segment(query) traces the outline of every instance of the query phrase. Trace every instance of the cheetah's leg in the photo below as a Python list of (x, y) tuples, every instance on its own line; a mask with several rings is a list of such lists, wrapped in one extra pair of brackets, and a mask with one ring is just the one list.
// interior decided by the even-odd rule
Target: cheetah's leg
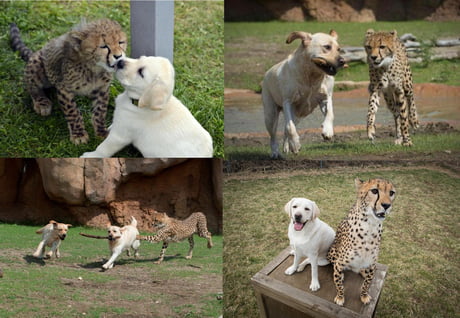
[(207, 246), (208, 248), (212, 248), (213, 246), (211, 233), (207, 230), (207, 227), (206, 220), (203, 220), (203, 222), (198, 222), (197, 226), (198, 228), (198, 235), (203, 238), (206, 238), (207, 240)]
[(191, 259), (192, 257), (194, 245), (193, 233), (188, 239), (189, 243), (189, 249), (188, 253), (186, 257), (186, 259)]
[(386, 102), (388, 108), (392, 113), (394, 117), (395, 127), (395, 137), (396, 135), (395, 144), (401, 145), (403, 139), (401, 133), (401, 122), (398, 108), (395, 101), (395, 97), (392, 92), (384, 92), (384, 98)]
[(105, 123), (106, 116), (109, 99), (109, 92), (108, 87), (103, 89), (93, 92), (90, 97), (93, 101), (92, 120), (93, 127), (96, 135), (102, 137), (107, 137), (107, 131)]
[(407, 103), (409, 108), (409, 122), (413, 129), (418, 129), (419, 125), (419, 123), (417, 111), (414, 98), (412, 85), (410, 84), (408, 89), (405, 89), (405, 95), (407, 99)]
[(374, 276), (376, 266), (375, 264), (370, 267), (362, 270), (361, 269), (360, 274), (364, 277), (364, 281), (361, 288), (360, 298), (363, 304), (367, 304), (371, 301), (371, 297), (368, 293), (370, 285)]
[(373, 142), (375, 138), (375, 121), (376, 113), (378, 109), (379, 105), (379, 99), (378, 90), (374, 89), (376, 90), (371, 91), (371, 95), (370, 95), (368, 112), (367, 119), (367, 130), (368, 138)]
[(343, 283), (344, 279), (343, 267), (336, 263), (335, 262), (333, 266), (334, 270), (333, 277), (336, 288), (336, 292), (337, 292), (335, 299), (334, 297), (334, 301), (338, 306), (343, 306), (344, 302), (345, 302), (344, 293), (344, 287)]
[(47, 78), (45, 74), (45, 70), (40, 52), (36, 52), (38, 53), (32, 55), (26, 66), (25, 71), (25, 80), (27, 89), (32, 98), (34, 111), (43, 116), (49, 116), (52, 110), (52, 104), (51, 100), (47, 97), (44, 91), (44, 88), (52, 86), (48, 82)]
[(158, 261), (155, 262), (155, 264), (159, 264), (163, 261), (166, 249), (167, 249), (168, 245), (168, 243), (167, 242), (163, 242), (162, 251), (161, 249), (160, 255)]
[(58, 88), (57, 93), (57, 97), (62, 109), (64, 113), (65, 118), (67, 121), (70, 134), (70, 140), (75, 144), (79, 144), (86, 143), (89, 138), (84, 126), (83, 118), (78, 108), (74, 99), (74, 94)]
[[(395, 93), (396, 100), (396, 104), (399, 106), (399, 110), (400, 132), (402, 136), (402, 145), (405, 146), (412, 146), (412, 143), (409, 134), (409, 128), (408, 107), (407, 102), (402, 89), (397, 89)], [(396, 143), (399, 141), (397, 140), (394, 142)]]

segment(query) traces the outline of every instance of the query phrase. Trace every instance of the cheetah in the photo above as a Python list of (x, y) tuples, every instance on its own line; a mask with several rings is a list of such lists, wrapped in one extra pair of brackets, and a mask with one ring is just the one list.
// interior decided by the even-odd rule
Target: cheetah
[(364, 45), (367, 55), (367, 60), (369, 67), (369, 74), (370, 78), (369, 91), (370, 95), (368, 112), (367, 117), (367, 132), (369, 140), (374, 141), (375, 135), (375, 116), (379, 106), (379, 92), (382, 92), (388, 108), (393, 114), (395, 122), (396, 134), (395, 145), (411, 146), (412, 142), (409, 133), (409, 123), (414, 129), (418, 128), (419, 124), (416, 106), (414, 100), (412, 74), (404, 46), (397, 36), (396, 30), (388, 32), (375, 32), (371, 28), (366, 33)]
[(190, 246), (186, 259), (191, 259), (194, 246), (193, 234), (197, 233), (199, 236), (207, 239), (207, 247), (211, 249), (213, 245), (212, 241), (211, 234), (207, 229), (207, 224), (206, 217), (203, 213), (199, 212), (192, 213), (186, 220), (180, 220), (169, 217), (164, 213), (153, 211), (153, 228), (158, 231), (155, 235), (141, 236), (140, 234), (136, 239), (148, 241), (152, 243), (163, 241), (163, 244), (159, 259), (155, 263), (159, 264), (163, 261), (165, 252), (170, 242), (178, 242), (187, 238)]
[(345, 302), (343, 280), (344, 282), (344, 270), (351, 270), (360, 274), (364, 279), (361, 289), (360, 296), (362, 303), (367, 304), (370, 302), (371, 298), (368, 291), (375, 272), (382, 232), (382, 223), (391, 210), (396, 193), (392, 183), (383, 179), (373, 179), (366, 181), (355, 179), (355, 185), (357, 189), (357, 200), (345, 219), (340, 224), (336, 232), (336, 237), (328, 253), (327, 258), (333, 265), (333, 278), (337, 292), (334, 302), (342, 307)]
[(89, 23), (83, 22), (67, 33), (51, 40), (41, 49), (35, 52), (26, 47), (21, 38), (18, 27), (13, 22), (10, 26), (10, 37), (13, 50), (18, 51), (22, 59), (27, 62), (25, 69), (24, 78), (27, 90), (31, 95), (35, 112), (43, 116), (50, 115), (52, 108), (52, 102), (45, 93), (45, 89), (55, 87), (57, 92), (57, 98), (68, 124), (70, 135), (70, 141), (76, 144), (86, 143), (89, 138), (85, 129), (82, 116), (75, 102), (75, 96), (88, 96), (93, 102), (93, 109), (92, 122), (96, 136), (106, 137), (107, 133), (105, 121), (109, 99), (109, 88), (117, 61), (124, 57), (127, 46), (127, 37), (117, 22), (107, 19), (102, 19)]

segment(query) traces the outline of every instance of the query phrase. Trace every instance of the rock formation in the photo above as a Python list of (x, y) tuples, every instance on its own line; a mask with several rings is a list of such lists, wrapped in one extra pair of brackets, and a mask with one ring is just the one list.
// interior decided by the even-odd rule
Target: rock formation
[(51, 219), (63, 222), (104, 228), (108, 221), (120, 225), (128, 223), (131, 215), (137, 218), (140, 229), (149, 231), (151, 220), (147, 208), (155, 209), (183, 219), (192, 212), (201, 211), (206, 214), (210, 230), (214, 233), (222, 232), (222, 161), (218, 159), (86, 159), (74, 158), (16, 159), (2, 158), (0, 162), (0, 221), (45, 224)]

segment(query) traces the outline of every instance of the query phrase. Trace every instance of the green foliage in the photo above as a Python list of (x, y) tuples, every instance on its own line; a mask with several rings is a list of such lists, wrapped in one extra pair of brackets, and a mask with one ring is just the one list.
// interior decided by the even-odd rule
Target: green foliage
[[(102, 140), (94, 136), (91, 121), (91, 102), (85, 98), (78, 98), (77, 103), (83, 115), (86, 128), (90, 136), (89, 144), (76, 146), (70, 142), (67, 124), (56, 102), (49, 117), (41, 117), (32, 110), (30, 98), (23, 85), (23, 71), (25, 64), (16, 53), (11, 50), (9, 43), (9, 23), (14, 22), (19, 26), (24, 42), (33, 50), (38, 50), (49, 40), (66, 32), (84, 18), (91, 20), (102, 18), (110, 18), (119, 22), (129, 36), (129, 1), (0, 1), (0, 23), (3, 27), (0, 36), (0, 114), (0, 157), (79, 157), (84, 151), (93, 151)], [(214, 141), (214, 156), (223, 158), (223, 2), (181, 2), (177, 1), (175, 5), (174, 65), (176, 69), (176, 82), (175, 95), (188, 107), (205, 129), (209, 131)], [(107, 118), (107, 126), (111, 121), (113, 112), (114, 98), (124, 90), (118, 82), (113, 81), (110, 91), (111, 96)], [(115, 155), (121, 157), (139, 157), (140, 153), (131, 146)]]

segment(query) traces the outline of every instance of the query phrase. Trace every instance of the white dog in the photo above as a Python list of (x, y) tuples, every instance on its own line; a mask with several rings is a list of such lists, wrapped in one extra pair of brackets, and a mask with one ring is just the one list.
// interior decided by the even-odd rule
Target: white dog
[(333, 122), (334, 118), (332, 100), (332, 96), (334, 81), (333, 77), (341, 67), (346, 67), (344, 59), (339, 54), (339, 46), (337, 42), (338, 37), (336, 32), (332, 30), (330, 34), (318, 33), (312, 35), (305, 32), (292, 32), (288, 37), (286, 42), (290, 43), (297, 39), (301, 39), (301, 44), (295, 52), (279, 63), (273, 66), (265, 75), (262, 86), (262, 99), (264, 107), (265, 124), (270, 136), (272, 158), (280, 158), (276, 136), (279, 114), (282, 110), (285, 116), (284, 137), (284, 152), (298, 153), (301, 147), (296, 128), (299, 119), (308, 115), (319, 105), (325, 117), (322, 134), (325, 139), (330, 139), (333, 135)]
[(33, 255), (34, 257), (39, 258), (45, 258), (45, 251), (46, 245), (52, 249), (46, 254), (46, 258), (51, 258), (54, 254), (56, 258), (60, 257), (59, 247), (62, 241), (67, 237), (68, 228), (73, 225), (69, 224), (59, 223), (51, 219), (47, 225), (36, 231), (37, 234), (42, 234), (42, 239)]
[(142, 57), (138, 59), (125, 58), (117, 63), (116, 77), (126, 90), (115, 99), (116, 106), (108, 137), (100, 144), (94, 152), (83, 153), (82, 157), (109, 157), (131, 143), (141, 152), (144, 157), (160, 157), (164, 158), (181, 157), (213, 157), (212, 139), (210, 135), (193, 116), (188, 109), (176, 97), (172, 95), (174, 87), (174, 69), (168, 59), (160, 57)]
[[(294, 260), (293, 265), (288, 268), (285, 272), (286, 275), (291, 275), (297, 272), (303, 271), (306, 265), (310, 263), (312, 279), (309, 287), (313, 291), (317, 291), (320, 287), (318, 279), (318, 266), (324, 266), (330, 263), (326, 257), (329, 249), (335, 238), (335, 231), (329, 226), (318, 218), (320, 211), (316, 203), (305, 198), (292, 198), (285, 206), (285, 210), (289, 215), (291, 221), (288, 228), (288, 235), (294, 255)], [(301, 263), (300, 264), (301, 257), (308, 257)]]
[(116, 259), (123, 251), (127, 250), (127, 255), (130, 256), (130, 247), (135, 251), (134, 257), (138, 257), (138, 249), (140, 245), (140, 241), (135, 238), (139, 235), (137, 228), (137, 220), (133, 217), (131, 217), (131, 224), (125, 226), (121, 228), (117, 226), (112, 226), (109, 222), (108, 226), (108, 230), (109, 248), (111, 252), (111, 256), (109, 260), (101, 267), (106, 270), (112, 268), (113, 264)]

